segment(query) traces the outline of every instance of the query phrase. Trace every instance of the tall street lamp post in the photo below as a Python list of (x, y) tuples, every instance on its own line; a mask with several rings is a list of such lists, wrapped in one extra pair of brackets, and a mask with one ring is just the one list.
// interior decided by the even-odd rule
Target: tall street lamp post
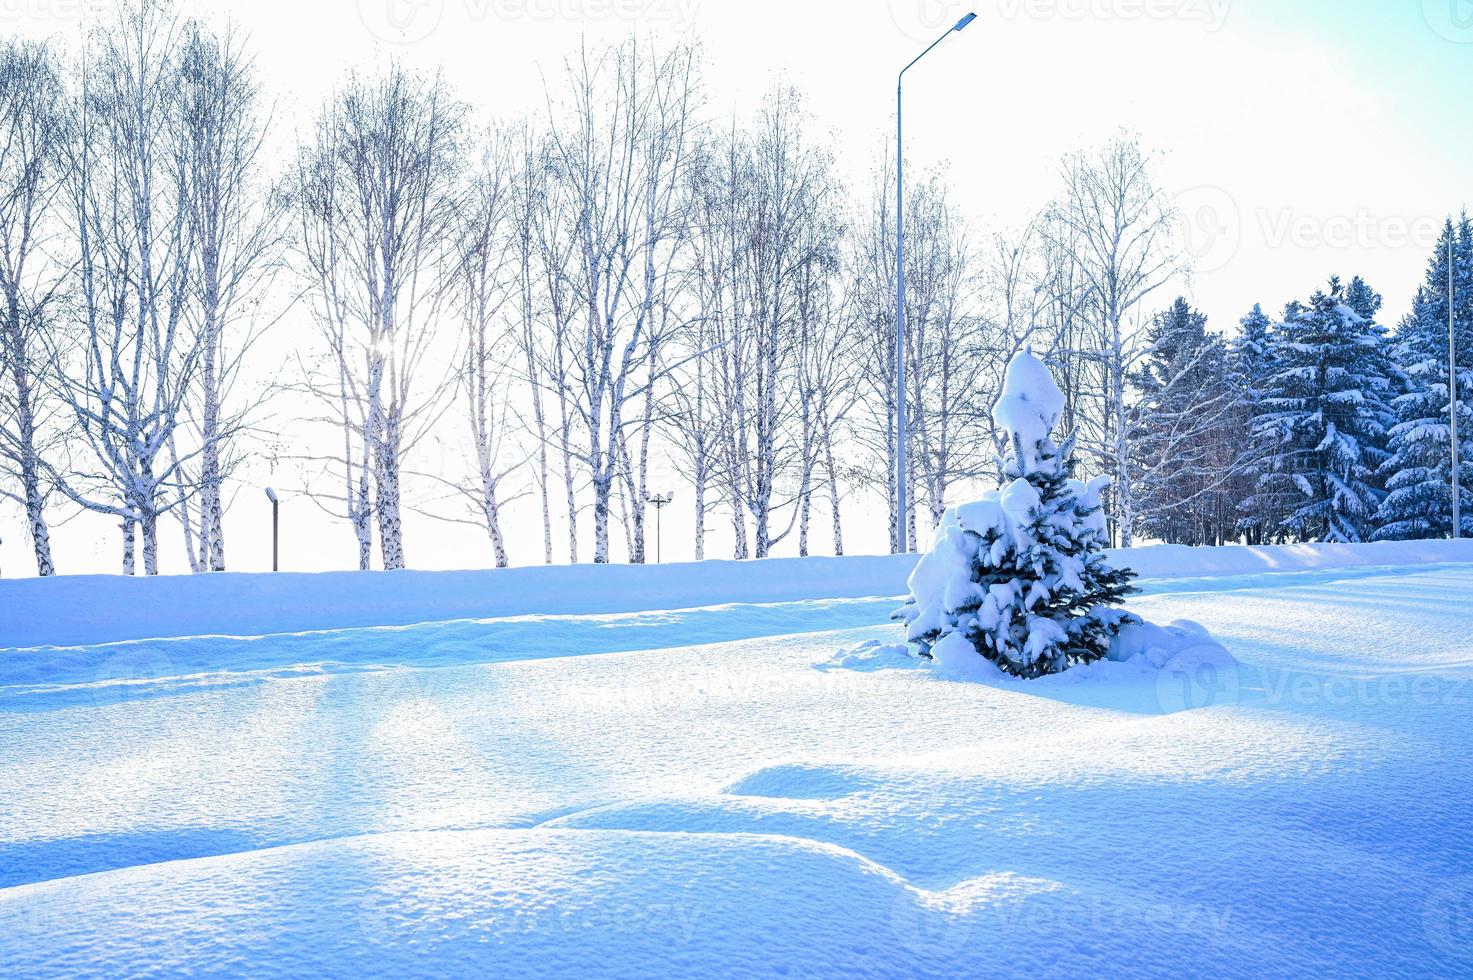
[(273, 488), (267, 487), (265, 492), (271, 504), (272, 510), (272, 553), (273, 561), (272, 568), (273, 572), (279, 571), (279, 538), (278, 534), (279, 526), (279, 504), (278, 497)]
[(1461, 535), (1460, 491), (1458, 418), (1459, 398), (1454, 326), (1454, 262), (1453, 235), (1450, 230), (1448, 237), (1448, 340), (1450, 416), (1451, 480), (1452, 504), (1452, 539), (1459, 539)]
[(664, 506), (672, 502), (674, 494), (672, 490), (662, 496), (657, 493), (652, 495), (646, 492), (644, 500), (656, 508), (656, 524), (657, 552), (656, 563), (661, 563), (661, 512)]
[(903, 215), (902, 83), (904, 74), (951, 33), (961, 31), (975, 19), (976, 13), (969, 12), (927, 47), (899, 72), (897, 83), (896, 264), (896, 323), (895, 327), (896, 383), (896, 424), (897, 552), (904, 553), (910, 550), (907, 540), (907, 470), (905, 400), (905, 362), (904, 323), (905, 294)]

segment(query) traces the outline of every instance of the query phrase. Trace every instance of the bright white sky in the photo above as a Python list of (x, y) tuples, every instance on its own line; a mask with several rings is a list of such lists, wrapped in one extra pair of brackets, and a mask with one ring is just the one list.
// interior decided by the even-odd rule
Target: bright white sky
[[(1469, 201), (1473, 139), (1467, 115), (1473, 80), (1473, 1), (1459, 0), (994, 0), (984, 5), (927, 0), (218, 0), (184, 7), (233, 20), (249, 35), (277, 110), (282, 152), (348, 68), (396, 56), (426, 68), (442, 67), (463, 97), (489, 116), (514, 116), (541, 108), (542, 81), (581, 40), (617, 39), (632, 31), (698, 38), (704, 47), (708, 112), (715, 118), (748, 111), (778, 78), (799, 86), (859, 188), (893, 128), (895, 71), (968, 8), (979, 14), (967, 31), (951, 36), (906, 77), (907, 167), (947, 162), (959, 202), (988, 229), (1019, 223), (1053, 194), (1059, 154), (1127, 128), (1164, 153), (1158, 172), (1162, 185), (1176, 194), (1199, 271), (1181, 287), (1219, 329), (1229, 329), (1256, 301), (1274, 313), (1291, 297), (1306, 295), (1332, 273), (1364, 275), (1387, 298), (1383, 319), (1393, 324), (1407, 308), (1445, 214)], [(286, 497), (283, 508), (285, 568), (350, 567), (352, 534), (301, 499)], [(230, 565), (243, 570), (269, 567), (269, 508), (258, 487), (284, 475), (252, 472), (253, 486), (238, 489), (226, 522)], [(412, 567), (464, 567), (488, 564), (487, 548), (472, 530), (411, 519), (405, 542)], [(74, 43), (80, 25), (108, 0), (0, 0), (4, 28)], [(63, 571), (114, 571), (119, 535), (101, 521), (82, 517), (54, 531)], [(18, 512), (0, 509), (0, 574), (27, 574), (33, 569)], [(538, 561), (541, 531), (530, 499), (509, 520), (514, 563)], [(689, 491), (665, 512), (664, 557), (689, 557)], [(884, 528), (856, 505), (846, 517), (850, 551), (880, 550)], [(164, 542), (166, 568), (178, 570), (177, 541)], [(712, 554), (729, 554), (718, 516)], [(309, 329), (301, 312), (277, 336)]]

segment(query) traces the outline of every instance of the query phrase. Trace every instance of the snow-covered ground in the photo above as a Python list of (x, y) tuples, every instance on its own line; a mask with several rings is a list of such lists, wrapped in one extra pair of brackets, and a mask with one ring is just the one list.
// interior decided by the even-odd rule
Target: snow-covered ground
[(906, 574), (903, 558), (375, 576), (248, 576), (0, 583), (0, 732), (0, 976), (150, 972), (722, 975), (1115, 974), (1469, 974), (1473, 965), (1473, 550), (1431, 541), (1414, 545), (1137, 551), (1115, 558), (1151, 576), (1129, 607), (1154, 622), (1199, 621), (1241, 661), (1240, 669), (1161, 674), (1138, 662), (1097, 664), (1034, 681), (949, 682), (895, 647), (900, 628), (885, 621)]

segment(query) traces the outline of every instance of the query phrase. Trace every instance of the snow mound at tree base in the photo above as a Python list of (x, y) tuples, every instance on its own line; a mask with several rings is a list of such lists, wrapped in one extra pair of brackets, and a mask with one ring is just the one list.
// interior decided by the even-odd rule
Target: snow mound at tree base
[[(1151, 672), (1195, 676), (1205, 670), (1229, 670), (1237, 667), (1238, 661), (1199, 624), (1186, 620), (1176, 620), (1165, 627), (1145, 621), (1125, 623), (1112, 641), (1107, 659), (1090, 664), (1078, 665), (1058, 676), (1073, 674), (1102, 679)], [(995, 682), (1001, 680), (1016, 680), (977, 652), (966, 640), (953, 634), (958, 642), (950, 642), (950, 636), (931, 650), (937, 675), (952, 680)], [(1114, 664), (1130, 665), (1134, 670), (1120, 671)]]
[[(1113, 639), (1107, 659), (1077, 666), (1050, 678), (1055, 681), (1082, 681), (1139, 680), (1142, 674), (1156, 675), (1158, 685), (1170, 687), (1176, 677), (1184, 688), (1217, 680), (1237, 670), (1240, 662), (1200, 624), (1180, 618), (1164, 626), (1142, 620), (1123, 624)], [(1010, 684), (1027, 683), (1006, 673), (957, 633), (943, 638), (930, 650), (931, 660), (913, 654), (905, 645), (869, 640), (840, 650), (813, 666), (820, 671), (845, 670), (868, 672), (886, 669), (930, 669), (937, 678), (955, 681)]]
[(1138, 657), (1156, 668), (1190, 669), (1207, 664), (1219, 667), (1237, 666), (1238, 661), (1199, 624), (1190, 620), (1178, 619), (1163, 627), (1144, 620), (1123, 625), (1111, 644), (1108, 660), (1122, 662)]
[(911, 652), (906, 644), (884, 643), (878, 640), (867, 640), (838, 651), (828, 658), (815, 663), (814, 668), (823, 672), (834, 670), (847, 670), (865, 672), (894, 668), (906, 668), (920, 666), (922, 659)]

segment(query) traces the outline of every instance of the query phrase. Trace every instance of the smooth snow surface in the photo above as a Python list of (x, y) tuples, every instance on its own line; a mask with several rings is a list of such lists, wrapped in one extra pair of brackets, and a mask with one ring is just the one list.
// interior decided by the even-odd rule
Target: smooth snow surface
[[(1329, 551), (1289, 551), (1276, 558), (1298, 573), (1205, 577), (1209, 560), (1264, 562), (1271, 549), (1201, 551), (1203, 577), (1156, 583), (1128, 608), (1185, 638), (1205, 628), (1240, 661), (1168, 673), (1150, 663), (1151, 636), (1132, 659), (1089, 664), (1049, 678), (949, 680), (899, 646), (889, 599), (782, 602), (658, 613), (538, 616), (247, 638), (207, 637), (0, 653), (0, 975), (240, 974), (667, 975), (913, 976), (918, 975), (1452, 975), (1473, 973), (1473, 834), (1466, 829), (1473, 783), (1473, 565), (1333, 569)], [(1366, 567), (1395, 561), (1392, 550), (1353, 552)]]

